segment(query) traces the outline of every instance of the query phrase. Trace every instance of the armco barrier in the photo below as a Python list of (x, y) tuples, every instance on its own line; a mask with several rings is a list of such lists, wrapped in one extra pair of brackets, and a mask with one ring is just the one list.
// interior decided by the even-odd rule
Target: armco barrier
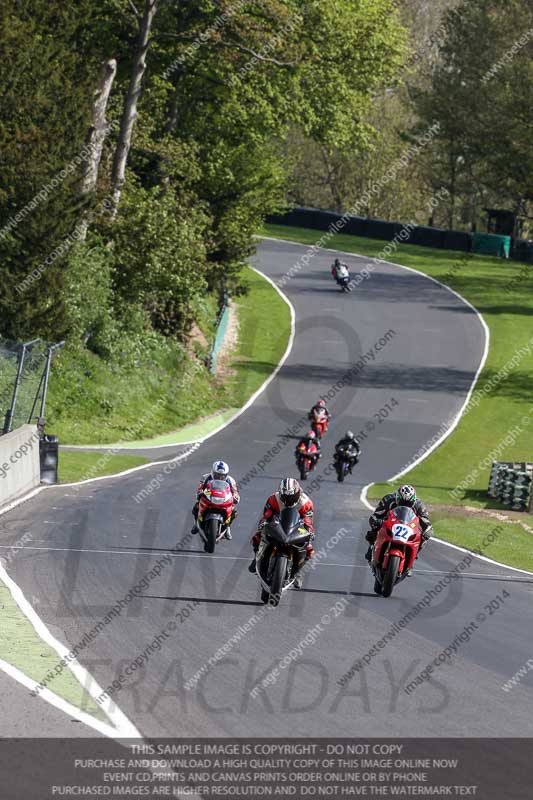
[(0, 507), (25, 494), (40, 484), (39, 435), (36, 425), (25, 424), (10, 433), (0, 437)]
[[(472, 234), (464, 232), (448, 230), (423, 226), (416, 226), (410, 230), (409, 243), (434, 248), (440, 248), (468, 252), (472, 251)], [(311, 208), (297, 207), (289, 210), (284, 214), (274, 214), (266, 217), (267, 223), (325, 231), (329, 230), (332, 225), (340, 220), (343, 215), (332, 212)], [(348, 216), (340, 232), (352, 235), (390, 241), (405, 228), (405, 223), (393, 222), (376, 219), (370, 219), (354, 216)]]
[[(410, 232), (408, 243), (427, 247), (471, 253), (473, 249), (473, 234), (466, 232), (422, 226), (416, 226)], [(297, 207), (284, 212), (267, 216), (266, 223), (311, 229), (326, 232), (342, 218), (343, 214), (311, 208)], [(390, 241), (405, 228), (405, 223), (390, 222), (353, 216), (348, 216), (339, 233)], [(514, 260), (533, 264), (533, 241), (515, 240), (510, 256)]]
[(230, 310), (228, 299), (226, 298), (218, 317), (214, 341), (210, 352), (208, 356), (208, 366), (212, 374), (216, 374), (217, 366), (218, 356), (223, 346), (228, 326)]

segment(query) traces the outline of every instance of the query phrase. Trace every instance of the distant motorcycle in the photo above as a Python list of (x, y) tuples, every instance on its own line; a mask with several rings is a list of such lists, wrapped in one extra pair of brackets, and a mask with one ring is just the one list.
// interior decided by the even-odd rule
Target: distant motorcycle
[(336, 268), (334, 277), (337, 283), (340, 287), (342, 291), (347, 293), (351, 292), (350, 279), (350, 274), (348, 268), (344, 265), (340, 265), (342, 266)]
[(378, 533), (373, 549), (370, 566), (375, 577), (374, 592), (387, 598), (392, 594), (394, 586), (406, 577), (408, 571), (412, 568), (419, 551), (422, 539), (419, 519), (413, 509), (405, 506), (399, 506), (390, 510)]
[[(335, 451), (334, 458), (334, 465), (337, 475), (338, 482), (343, 482), (348, 474), (351, 462), (353, 457), (348, 447), (341, 447)], [(356, 464), (358, 459), (357, 458), (355, 462)]]
[(309, 419), (311, 423), (311, 427), (314, 432), (320, 440), (327, 431), (329, 422), (326, 412), (322, 410), (315, 410), (309, 414)]
[(262, 529), (261, 540), (256, 558), (256, 570), (262, 587), (261, 594), (262, 602), (274, 606), (278, 605), (284, 592), (292, 586), (299, 571), (299, 566), (304, 560), (306, 548), (309, 541), (309, 532), (303, 525), (297, 509), (293, 508), (284, 508), (280, 515), (267, 522)]
[(309, 473), (316, 467), (318, 450), (315, 443), (312, 441), (307, 449), (306, 446), (303, 442), (298, 445), (296, 452), (296, 462), (300, 475), (301, 480), (306, 480)]
[(229, 484), (225, 481), (212, 479), (208, 482), (199, 499), (199, 507), (198, 520), (199, 532), (204, 542), (204, 550), (209, 553), (213, 553), (217, 542), (224, 537), (230, 523), (235, 501)]

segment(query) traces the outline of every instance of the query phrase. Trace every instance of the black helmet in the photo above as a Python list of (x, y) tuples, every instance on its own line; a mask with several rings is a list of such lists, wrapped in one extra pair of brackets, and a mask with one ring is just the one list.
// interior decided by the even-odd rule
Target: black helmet
[(339, 267), (341, 264), (340, 260), (337, 258), (336, 258), (334, 263), (335, 267)]

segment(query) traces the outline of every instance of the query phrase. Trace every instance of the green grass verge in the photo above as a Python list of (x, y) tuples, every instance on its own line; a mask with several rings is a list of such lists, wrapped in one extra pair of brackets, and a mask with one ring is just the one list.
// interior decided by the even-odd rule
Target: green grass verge
[[(436, 510), (431, 514), (436, 536), (454, 544), (474, 550), (491, 559), (522, 569), (533, 571), (532, 535), (525, 530), (516, 522), (505, 522), (490, 518), (485, 515), (473, 516), (447, 511)], [(492, 534), (487, 541), (487, 535)]]
[(126, 455), (109, 455), (105, 453), (78, 451), (70, 451), (61, 449), (59, 455), (59, 483), (70, 483), (117, 473), (148, 463), (147, 459), (141, 457)]
[[(49, 670), (53, 670), (61, 660), (60, 655), (38, 636), (33, 627), (14, 601), (7, 587), (0, 580), (0, 603), (1, 615), (0, 638), (0, 658), (20, 670), (37, 684), (41, 682)], [(87, 693), (69, 669), (67, 667), (48, 684), (47, 688), (81, 710), (109, 724), (109, 720), (94, 700)]]
[(227, 392), (231, 407), (241, 407), (269, 376), (278, 364), (286, 349), (291, 330), (291, 318), (289, 306), (272, 286), (260, 275), (249, 268), (246, 272), (246, 282), (249, 287), (249, 294), (237, 298), (239, 325), (238, 343), (230, 368), (235, 374), (227, 380)]
[(191, 361), (180, 346), (169, 341), (161, 351), (155, 350), (150, 362), (137, 363), (136, 367), (111, 365), (88, 351), (62, 351), (57, 358), (51, 380), (47, 414), (49, 431), (59, 436), (61, 444), (92, 445), (112, 445), (129, 442), (145, 442), (165, 435), (169, 442), (177, 441), (183, 428), (201, 421), (201, 430), (205, 434), (220, 424), (220, 413), (240, 407), (274, 369), (285, 350), (290, 330), (290, 312), (287, 305), (268, 281), (247, 266), (243, 271), (243, 280), (250, 292), (237, 298), (240, 325), (238, 344), (230, 368), (233, 374), (224, 381), (214, 379), (199, 361)]
[[(464, 253), (438, 250), (401, 243), (390, 260), (416, 269), (443, 282), (460, 293), (481, 312), (490, 330), (491, 342), (487, 362), (478, 381), (474, 395), (479, 404), (472, 403), (453, 434), (423, 462), (404, 476), (403, 480), (414, 483), (426, 502), (444, 505), (467, 505), (490, 508), (501, 508), (486, 495), (490, 466), (481, 462), (491, 454), (499, 461), (533, 461), (533, 357), (527, 353), (512, 367), (504, 379), (498, 380), (498, 374), (516, 354), (519, 349), (533, 345), (533, 266), (484, 256), (465, 257)], [(387, 242), (339, 234), (329, 240), (328, 247), (376, 258)], [(267, 225), (265, 235), (310, 244), (316, 243), (322, 232), (281, 226)], [(391, 485), (385, 483), (372, 486), (368, 496), (375, 498), (391, 490)], [(457, 534), (463, 538), (458, 544), (470, 546), (470, 526), (469, 522), (464, 531)], [(469, 484), (461, 491), (452, 492), (466, 480)], [(518, 426), (523, 430), (516, 435), (509, 433)], [(530, 525), (532, 516), (524, 515)]]

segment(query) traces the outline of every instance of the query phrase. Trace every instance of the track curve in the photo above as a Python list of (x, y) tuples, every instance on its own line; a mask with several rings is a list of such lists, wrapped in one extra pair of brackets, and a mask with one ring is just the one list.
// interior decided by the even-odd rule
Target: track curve
[[(442, 286), (396, 266), (382, 263), (351, 295), (341, 295), (329, 276), (330, 253), (323, 253), (283, 287), (296, 311), (296, 337), (289, 357), (272, 383), (238, 419), (161, 477), (161, 464), (123, 477), (81, 486), (51, 489), (2, 517), (2, 544), (8, 545), (27, 529), (34, 537), (9, 570), (28, 597), (39, 598), (39, 613), (58, 637), (72, 645), (163, 558), (169, 558), (161, 573), (93, 643), (79, 659), (103, 687), (110, 685), (148, 647), (180, 610), (191, 612), (130, 675), (115, 697), (119, 707), (146, 736), (369, 736), (524, 736), (533, 734), (533, 724), (525, 704), (533, 695), (530, 677), (508, 694), (500, 687), (530, 656), (530, 644), (518, 623), (529, 611), (532, 581), (477, 559), (439, 594), (434, 588), (464, 555), (436, 542), (425, 550), (415, 575), (386, 600), (374, 596), (362, 538), (369, 512), (358, 499), (362, 486), (397, 473), (462, 405), (484, 353), (483, 329), (474, 311)], [(257, 581), (246, 569), (250, 557), (249, 536), (267, 495), (283, 475), (294, 473), (293, 440), (267, 461), (266, 454), (319, 396), (342, 382), (330, 401), (333, 419), (318, 472), (323, 482), (308, 481), (317, 511), (317, 547), (326, 546), (326, 553), (306, 579), (303, 591), (284, 597), (280, 606), (243, 634), (244, 627), (261, 608)], [(219, 456), (229, 461), (244, 495), (232, 542), (219, 547), (214, 557), (204, 555), (198, 541), (188, 537), (193, 492), (200, 474)], [(353, 479), (341, 486), (326, 471), (334, 443), (347, 428), (365, 433), (362, 460)], [(453, 658), (409, 695), (402, 689), (505, 589), (508, 594), (501, 609), (487, 616)], [(253, 264), (274, 280), (280, 279), (306, 250), (287, 242), (264, 241)], [(226, 655), (189, 692), (183, 685), (226, 644)], [(436, 593), (429, 606), (394, 633), (390, 632), (431, 589)], [(376, 644), (368, 664), (341, 687), (337, 681)], [(287, 655), (275, 683), (252, 696), (251, 691)], [(388, 403), (394, 407), (383, 423), (373, 416)], [(134, 498), (151, 481), (156, 483), (139, 503)], [(179, 447), (155, 454), (158, 459), (178, 454)], [(355, 272), (368, 260), (350, 256)], [(334, 605), (346, 599), (347, 605), (337, 618)], [(314, 643), (300, 644), (312, 627)], [(288, 655), (300, 645), (297, 660)], [(185, 543), (168, 556), (180, 539)], [(386, 645), (376, 645), (388, 633)]]

